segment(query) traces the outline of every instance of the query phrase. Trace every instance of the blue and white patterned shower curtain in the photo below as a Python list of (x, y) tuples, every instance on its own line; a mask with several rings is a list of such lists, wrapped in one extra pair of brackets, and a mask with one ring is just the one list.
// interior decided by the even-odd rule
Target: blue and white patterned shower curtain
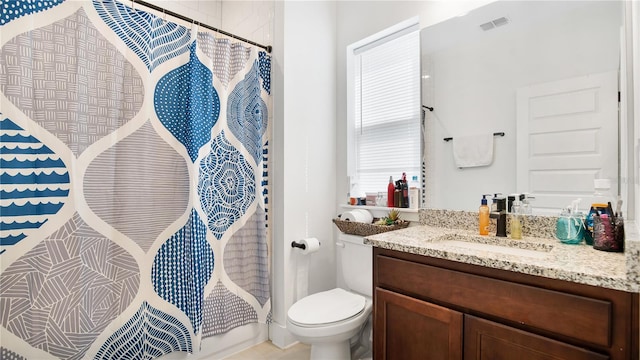
[(131, 2), (59, 0), (1, 0), (0, 5), (0, 267), (0, 359), (87, 358), (114, 359), (149, 359), (173, 352), (199, 352), (201, 340), (249, 323), (268, 321), (270, 310), (267, 210), (268, 200), (268, 143), (270, 131), (270, 56), (261, 50), (218, 37), (215, 33), (131, 6)]

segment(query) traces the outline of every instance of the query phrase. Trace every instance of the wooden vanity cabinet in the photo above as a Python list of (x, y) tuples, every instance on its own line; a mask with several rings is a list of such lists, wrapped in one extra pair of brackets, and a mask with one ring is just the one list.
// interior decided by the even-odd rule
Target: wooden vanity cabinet
[(374, 248), (374, 359), (451, 359), (516, 360), (537, 359), (596, 359), (635, 360), (639, 359), (638, 344), (638, 294), (563, 281), (378, 248)]
[(374, 344), (383, 346), (379, 354), (385, 355), (375, 358), (386, 359), (425, 359), (424, 354), (429, 354), (434, 359), (462, 359), (462, 351), (463, 313), (380, 288), (375, 288), (374, 327), (380, 331), (374, 331)]

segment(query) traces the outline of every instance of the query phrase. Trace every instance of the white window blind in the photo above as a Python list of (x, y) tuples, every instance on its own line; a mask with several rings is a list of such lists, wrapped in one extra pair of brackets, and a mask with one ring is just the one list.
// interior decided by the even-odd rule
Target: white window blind
[(405, 171), (410, 182), (414, 174), (420, 180), (421, 158), (420, 54), (419, 43), (419, 33), (417, 26), (402, 29), (373, 40), (356, 48), (350, 47), (351, 65), (352, 97), (351, 117), (353, 127), (350, 136), (350, 151), (355, 152), (350, 157), (355, 168), (351, 169), (352, 183), (357, 182), (360, 191), (373, 193), (386, 190), (390, 175), (397, 181)]

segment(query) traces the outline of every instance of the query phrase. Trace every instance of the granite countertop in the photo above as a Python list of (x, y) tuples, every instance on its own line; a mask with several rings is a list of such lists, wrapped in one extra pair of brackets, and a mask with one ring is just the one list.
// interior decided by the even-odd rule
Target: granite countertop
[(520, 240), (490, 236), (479, 236), (477, 232), (466, 229), (427, 225), (415, 226), (400, 230), (365, 237), (364, 243), (377, 247), (499, 269), (613, 289), (632, 292), (640, 292), (640, 237), (636, 224), (631, 222), (625, 225), (625, 253), (615, 253), (599, 251), (588, 245), (568, 245), (554, 239), (525, 236)]

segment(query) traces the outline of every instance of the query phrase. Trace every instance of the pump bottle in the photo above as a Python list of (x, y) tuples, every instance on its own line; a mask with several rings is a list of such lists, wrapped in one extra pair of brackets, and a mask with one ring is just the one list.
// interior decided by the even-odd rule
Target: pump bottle
[(521, 210), (521, 202), (516, 198), (512, 204), (512, 213), (510, 231), (512, 239), (522, 239), (522, 232), (523, 218)]
[(392, 176), (390, 176), (387, 192), (387, 207), (394, 207), (394, 196), (395, 188)]
[(486, 195), (483, 195), (483, 197), (481, 200), (481, 205), (479, 208), (479, 235), (489, 235), (490, 213), (490, 209), (487, 203)]
[(401, 181), (402, 201), (402, 207), (405, 208), (409, 208), (409, 189), (405, 171), (404, 173), (403, 171)]

